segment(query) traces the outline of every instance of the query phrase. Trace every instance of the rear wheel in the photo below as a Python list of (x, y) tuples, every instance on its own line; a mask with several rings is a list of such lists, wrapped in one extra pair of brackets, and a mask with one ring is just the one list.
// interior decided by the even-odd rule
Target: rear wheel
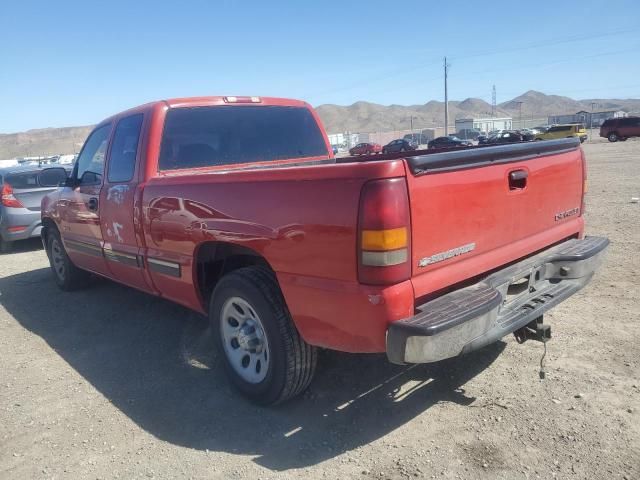
[(65, 291), (70, 291), (78, 289), (86, 285), (89, 278), (89, 273), (76, 267), (69, 258), (63, 244), (58, 231), (54, 229), (47, 237), (47, 251), (51, 268), (53, 273), (54, 279), (59, 288)]
[(613, 132), (609, 134), (608, 137), (607, 137), (610, 142), (614, 142), (618, 141), (619, 137), (618, 137), (617, 133)]
[(225, 275), (217, 285), (212, 296), (209, 315), (213, 331), (223, 358), (226, 372), (234, 386), (254, 402), (265, 405), (280, 403), (297, 395), (307, 388), (313, 377), (317, 361), (317, 349), (303, 341), (294, 325), (273, 273), (264, 267), (245, 267)]

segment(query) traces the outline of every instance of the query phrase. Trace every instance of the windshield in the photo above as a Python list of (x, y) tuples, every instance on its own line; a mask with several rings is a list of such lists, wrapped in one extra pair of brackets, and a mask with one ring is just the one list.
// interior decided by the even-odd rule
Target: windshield
[(310, 111), (301, 107), (265, 106), (216, 106), (214, 107), (176, 108), (169, 111), (166, 117), (160, 156), (160, 168), (164, 170), (249, 163), (251, 162), (324, 156), (328, 154), (323, 135)]

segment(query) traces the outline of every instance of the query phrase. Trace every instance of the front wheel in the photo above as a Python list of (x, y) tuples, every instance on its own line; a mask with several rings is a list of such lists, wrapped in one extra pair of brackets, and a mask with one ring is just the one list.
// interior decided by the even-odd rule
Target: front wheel
[(274, 274), (264, 267), (245, 267), (225, 275), (217, 285), (212, 296), (209, 314), (212, 328), (224, 361), (225, 369), (233, 385), (252, 401), (264, 405), (280, 403), (299, 394), (308, 387), (314, 374), (317, 361), (317, 349), (304, 341), (299, 334), (288, 311)]
[(86, 285), (89, 278), (89, 273), (76, 267), (68, 257), (60, 236), (57, 230), (53, 230), (47, 237), (47, 252), (54, 279), (59, 288), (65, 291), (71, 291), (81, 288)]
[(619, 137), (618, 136), (615, 132), (613, 132), (609, 134), (607, 138), (608, 138), (609, 142), (614, 142), (618, 141)]

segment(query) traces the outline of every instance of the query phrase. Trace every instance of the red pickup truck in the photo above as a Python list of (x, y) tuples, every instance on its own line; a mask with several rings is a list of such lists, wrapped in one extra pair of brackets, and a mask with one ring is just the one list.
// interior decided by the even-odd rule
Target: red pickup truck
[(231, 381), (247, 396), (262, 404), (278, 403), (304, 391), (313, 377), (319, 347), (351, 352), (386, 352), (389, 360), (397, 364), (434, 362), (475, 350), (513, 332), (524, 339), (527, 332), (540, 335), (541, 314), (585, 286), (599, 265), (609, 240), (583, 236), (583, 201), (586, 188), (585, 159), (577, 139), (426, 151), (336, 159), (315, 110), (302, 101), (255, 97), (205, 97), (154, 102), (120, 113), (100, 123), (87, 138), (69, 180), (42, 201), (42, 237), (56, 282), (64, 291), (84, 286), (89, 272), (176, 302), (208, 316)]

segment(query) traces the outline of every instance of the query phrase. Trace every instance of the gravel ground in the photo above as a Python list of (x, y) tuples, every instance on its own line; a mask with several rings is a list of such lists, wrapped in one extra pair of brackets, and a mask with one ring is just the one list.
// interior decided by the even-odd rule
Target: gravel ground
[(640, 205), (629, 201), (640, 194), (640, 140), (613, 144), (598, 142), (584, 145), (589, 163), (590, 185), (587, 202), (588, 233), (609, 236), (612, 242), (606, 264), (588, 287), (546, 315), (555, 335), (547, 350), (547, 380), (537, 378), (543, 345), (532, 341), (519, 346), (511, 336), (473, 355), (429, 366), (401, 367), (388, 364), (384, 357), (323, 352), (317, 378), (304, 396), (277, 408), (265, 409), (248, 404), (229, 387), (212, 347), (204, 319), (184, 309), (106, 281), (97, 281), (86, 290), (70, 294), (59, 292), (50, 278), (45, 255), (37, 241), (22, 244), (15, 253), (0, 257), (0, 479), (60, 478), (227, 478), (399, 479), (406, 478), (537, 478), (640, 479), (640, 335), (638, 327), (640, 316)]

